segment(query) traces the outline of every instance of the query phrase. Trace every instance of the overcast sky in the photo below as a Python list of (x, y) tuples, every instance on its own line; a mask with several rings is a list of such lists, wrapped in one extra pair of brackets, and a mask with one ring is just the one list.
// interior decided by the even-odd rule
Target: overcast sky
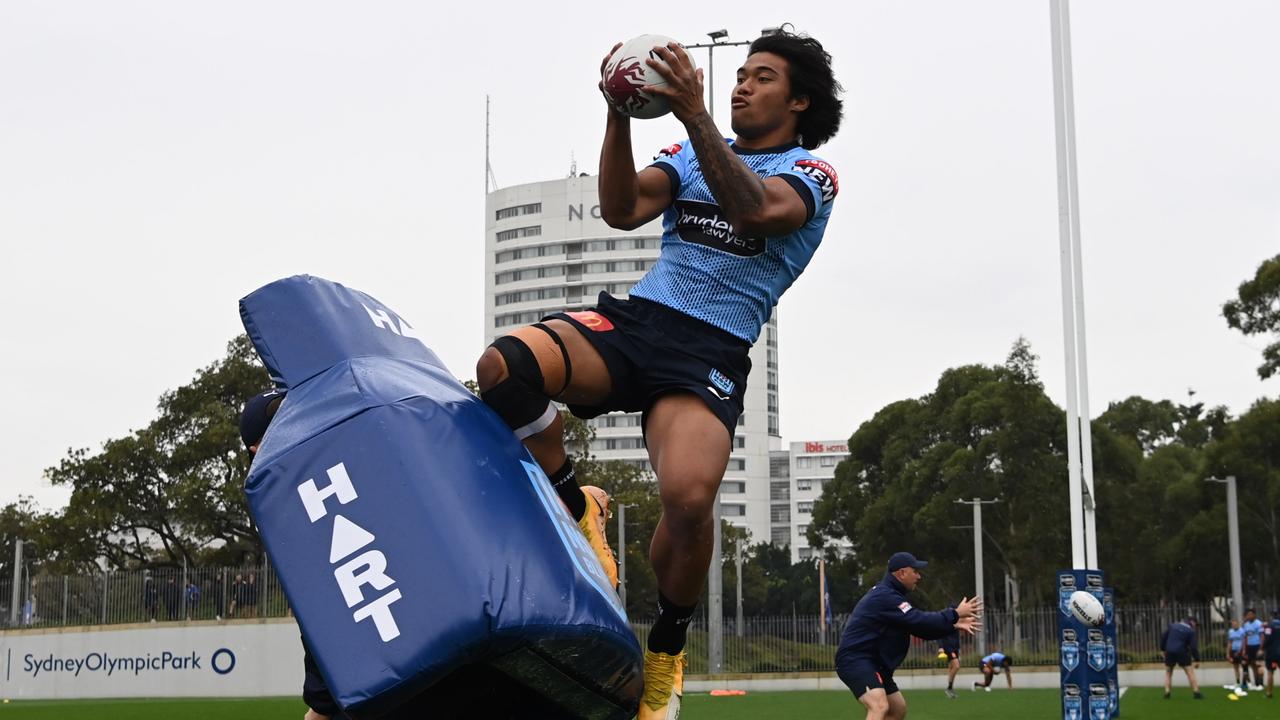
[[(41, 479), (71, 446), (92, 448), (148, 423), (162, 391), (185, 383), (240, 331), (237, 299), (274, 278), (310, 272), (368, 292), (406, 316), (458, 377), (469, 378), (482, 345), (485, 94), (493, 96), (492, 158), (501, 186), (563, 177), (573, 157), (584, 172), (596, 167), (605, 114), (595, 87), (600, 60), (615, 41), (656, 31), (692, 44), (720, 27), (742, 41), (786, 20), (825, 43), (847, 92), (843, 132), (817, 152), (840, 172), (841, 190), (824, 244), (779, 308), (783, 440), (845, 438), (888, 402), (929, 393), (942, 369), (968, 363), (1000, 363), (1019, 334), (1032, 341), (1049, 395), (1061, 404), (1065, 395), (1048, 0), (859, 0), (785, 7), (777, 2), (520, 3), (439, 5), (416, 2), (127, 2), (8, 0), (0, 5), (0, 296), (7, 319), (1, 357), (0, 504), (30, 493), (47, 509), (64, 505), (68, 494)], [(1280, 382), (1256, 378), (1263, 341), (1228, 330), (1219, 310), (1264, 259), (1280, 252), (1280, 4), (1266, 0), (1076, 0), (1072, 12), (1089, 367), (1093, 415), (1131, 394), (1180, 401), (1194, 388), (1197, 400), (1243, 412), (1255, 399), (1280, 393)], [(635, 122), (637, 163), (686, 134), (676, 120)], [(714, 90), (726, 134), (729, 93), (742, 48), (718, 50)]]

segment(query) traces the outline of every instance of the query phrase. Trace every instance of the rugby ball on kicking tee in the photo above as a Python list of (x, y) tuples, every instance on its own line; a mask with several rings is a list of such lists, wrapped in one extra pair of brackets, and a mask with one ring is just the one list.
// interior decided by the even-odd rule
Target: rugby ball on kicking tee
[(1068, 604), (1070, 611), (1075, 618), (1084, 624), (1091, 627), (1101, 627), (1105, 620), (1105, 613), (1101, 602), (1091, 593), (1084, 591), (1076, 591), (1070, 596)]
[(605, 65), (603, 75), (603, 90), (608, 101), (619, 112), (635, 119), (654, 119), (671, 111), (666, 97), (642, 91), (643, 87), (666, 85), (666, 80), (644, 61), (650, 58), (661, 60), (653, 48), (675, 42), (671, 37), (649, 34), (639, 36), (626, 42), (611, 55)]

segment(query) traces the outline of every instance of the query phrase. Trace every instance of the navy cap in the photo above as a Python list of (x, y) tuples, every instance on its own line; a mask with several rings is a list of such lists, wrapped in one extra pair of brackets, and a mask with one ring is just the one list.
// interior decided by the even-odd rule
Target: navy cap
[(903, 568), (910, 567), (918, 569), (922, 569), (928, 565), (927, 561), (917, 560), (911, 553), (905, 552), (898, 552), (891, 556), (888, 565), (888, 572), (894, 572)]
[(257, 444), (261, 441), (274, 414), (270, 409), (272, 402), (284, 398), (286, 391), (279, 389), (274, 389), (258, 394), (245, 403), (240, 420), (240, 433), (245, 446), (249, 447)]

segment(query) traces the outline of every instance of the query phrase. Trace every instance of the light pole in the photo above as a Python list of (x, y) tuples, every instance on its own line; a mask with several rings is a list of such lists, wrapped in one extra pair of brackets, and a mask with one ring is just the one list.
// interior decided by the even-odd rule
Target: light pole
[[(983, 500), (975, 496), (972, 500), (955, 500), (955, 504), (971, 505), (973, 510), (975, 589), (975, 597), (984, 598), (983, 552), (982, 505), (987, 504), (996, 504), (1000, 500)], [(980, 632), (975, 635), (975, 651), (980, 657), (985, 655), (985, 632)]]
[(1243, 607), (1243, 597), (1240, 552), (1236, 476), (1228, 476), (1224, 479), (1212, 477), (1204, 479), (1208, 482), (1220, 483), (1227, 485), (1227, 501), (1230, 563), (1233, 600), (1232, 617), (1238, 621), (1242, 621)]
[(18, 626), (21, 589), (21, 577), (23, 561), (23, 540), (20, 538), (15, 539), (14, 576), (12, 590), (10, 626), (14, 627)]
[(618, 559), (619, 597), (625, 612), (626, 604), (626, 546), (625, 523), (626, 508), (636, 506), (622, 503), (617, 503), (618, 531)]
[(736, 636), (743, 637), (744, 633), (743, 626), (744, 622), (743, 609), (743, 582), (742, 575), (743, 569), (742, 538), (738, 538), (735, 543), (736, 591)]

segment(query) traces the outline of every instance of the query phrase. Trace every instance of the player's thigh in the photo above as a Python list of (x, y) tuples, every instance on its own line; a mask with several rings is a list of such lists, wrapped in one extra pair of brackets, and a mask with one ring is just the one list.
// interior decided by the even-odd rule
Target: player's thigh
[(890, 720), (903, 720), (907, 714), (907, 703), (904, 696), (901, 692), (894, 692), (886, 696), (888, 707), (888, 711), (886, 717)]
[[(571, 404), (593, 405), (603, 402), (610, 394), (612, 381), (603, 357), (573, 325), (564, 320), (550, 319), (542, 324), (556, 335), (534, 326), (527, 326), (516, 329), (506, 335), (519, 340), (532, 354), (543, 380), (543, 391), (550, 397)], [(509, 374), (506, 361), (495, 347), (488, 347), (477, 366), (477, 378), (483, 391), (506, 379)]]
[(710, 508), (726, 468), (731, 448), (730, 438), (721, 419), (709, 409), (703, 399), (691, 393), (671, 393), (658, 398), (648, 411), (645, 432), (651, 463), (657, 476), (662, 501), (665, 507)]

